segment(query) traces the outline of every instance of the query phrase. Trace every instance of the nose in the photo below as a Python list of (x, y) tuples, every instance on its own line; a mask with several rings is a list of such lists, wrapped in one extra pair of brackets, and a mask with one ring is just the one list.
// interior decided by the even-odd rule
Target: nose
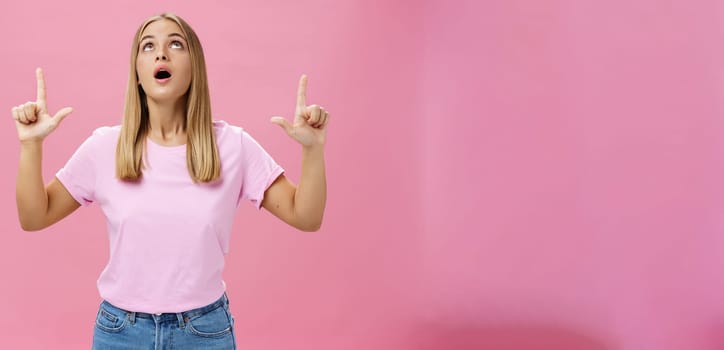
[(167, 61), (168, 59), (168, 57), (165, 51), (166, 50), (161, 49), (156, 52), (156, 61)]

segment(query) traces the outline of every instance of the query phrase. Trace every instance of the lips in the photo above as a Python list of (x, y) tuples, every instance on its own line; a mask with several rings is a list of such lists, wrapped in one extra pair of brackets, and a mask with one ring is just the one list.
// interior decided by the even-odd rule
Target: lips
[(169, 68), (165, 66), (159, 66), (154, 69), (154, 78), (159, 82), (163, 82), (168, 81), (171, 77), (172, 76), (171, 72)]

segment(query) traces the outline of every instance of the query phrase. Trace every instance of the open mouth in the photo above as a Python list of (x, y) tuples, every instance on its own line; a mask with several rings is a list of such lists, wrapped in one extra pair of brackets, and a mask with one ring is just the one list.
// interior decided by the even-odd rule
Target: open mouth
[(161, 79), (159, 80), (167, 79), (171, 77), (171, 73), (164, 69), (161, 69), (157, 71), (154, 76), (155, 79)]

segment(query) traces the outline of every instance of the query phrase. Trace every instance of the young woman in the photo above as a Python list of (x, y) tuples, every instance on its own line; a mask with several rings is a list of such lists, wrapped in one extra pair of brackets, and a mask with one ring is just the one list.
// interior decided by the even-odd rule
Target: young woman
[(97, 282), (102, 301), (96, 319), (93, 341), (93, 349), (138, 349), (153, 348), (194, 349), (232, 349), (236, 347), (232, 318), (222, 275), (235, 210), (241, 200), (248, 200), (302, 231), (317, 231), (321, 225), (326, 199), (326, 184), (323, 152), (329, 115), (322, 107), (305, 103), (306, 75), (300, 78), (294, 122), (290, 123), (282, 117), (272, 118), (288, 135), (302, 145), (302, 171), (298, 186), (294, 186), (283, 174), (283, 170), (255, 140), (239, 127), (212, 120), (205, 62), (200, 42), (192, 28), (181, 18), (167, 13), (147, 19), (136, 32), (132, 48), (129, 79), (122, 125), (98, 128), (77, 150), (66, 164), (45, 187), (42, 181), (41, 160), (43, 139), (73, 110), (64, 107), (52, 116), (47, 109), (45, 84), (42, 70), (37, 70), (37, 100), (12, 108), (21, 148), (16, 195), (20, 224), (25, 231), (41, 230), (64, 218), (80, 206), (98, 202), (106, 216), (110, 247), (109, 261)]

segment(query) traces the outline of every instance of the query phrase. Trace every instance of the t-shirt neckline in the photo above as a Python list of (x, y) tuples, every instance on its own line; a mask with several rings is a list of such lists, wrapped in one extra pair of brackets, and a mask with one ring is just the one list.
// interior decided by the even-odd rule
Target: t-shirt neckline
[(185, 143), (180, 145), (170, 146), (161, 145), (157, 143), (149, 137), (146, 137), (146, 142), (149, 148), (157, 149), (162, 151), (169, 152), (181, 152), (186, 150), (186, 145)]

